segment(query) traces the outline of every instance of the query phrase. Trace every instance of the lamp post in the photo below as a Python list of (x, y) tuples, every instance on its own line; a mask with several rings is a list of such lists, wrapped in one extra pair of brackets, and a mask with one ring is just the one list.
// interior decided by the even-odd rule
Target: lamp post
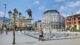
[(29, 22), (30, 23), (26, 26), (30, 29), (27, 30), (31, 30), (31, 25), (32, 27), (31, 22), (33, 20), (32, 16), (32, 12), (31, 9), (29, 9), (25, 11), (28, 13), (29, 18), (27, 19)]
[(4, 3), (4, 9), (5, 7), (4, 15), (3, 19), (4, 17), (3, 21), (3, 25), (2, 29), (4, 30), (5, 25), (4, 27), (5, 23), (5, 19), (6, 11), (7, 6), (6, 8), (6, 3)]
[(20, 19), (22, 14), (23, 13), (19, 12), (19, 29), (21, 25), (20, 23), (21, 23)]
[(11, 14), (14, 20), (14, 24), (13, 35), (13, 44), (15, 44), (15, 29), (16, 31), (15, 27), (15, 23), (18, 12), (16, 8), (15, 7), (13, 14), (13, 16), (11, 11), (7, 12), (9, 13), (9, 16), (10, 18)]

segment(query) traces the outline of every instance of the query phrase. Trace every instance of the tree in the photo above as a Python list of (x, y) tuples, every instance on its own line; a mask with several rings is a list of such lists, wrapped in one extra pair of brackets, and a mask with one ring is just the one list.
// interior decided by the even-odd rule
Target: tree
[(80, 26), (79, 29), (80, 31)]
[(74, 27), (70, 28), (74, 31), (76, 30), (76, 27)]
[(66, 30), (70, 30), (70, 27), (67, 27)]
[(22, 19), (25, 19), (27, 17), (23, 16), (22, 15)]

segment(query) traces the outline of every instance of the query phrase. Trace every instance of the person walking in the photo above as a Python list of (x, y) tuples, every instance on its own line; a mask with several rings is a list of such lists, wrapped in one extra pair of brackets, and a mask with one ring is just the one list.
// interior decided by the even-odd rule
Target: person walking
[(39, 41), (42, 40), (43, 42), (44, 38), (43, 34), (44, 34), (42, 30), (40, 30), (39, 33)]
[(1, 34), (3, 34), (3, 31), (1, 29)]
[(7, 36), (8, 32), (6, 29), (6, 34)]

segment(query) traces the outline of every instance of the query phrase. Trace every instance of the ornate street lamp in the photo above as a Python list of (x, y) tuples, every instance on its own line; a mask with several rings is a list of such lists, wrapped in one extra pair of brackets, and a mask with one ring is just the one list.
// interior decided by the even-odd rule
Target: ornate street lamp
[(7, 13), (9, 14), (9, 18), (11, 18), (12, 13), (11, 10)]
[[(14, 24), (13, 35), (13, 44), (15, 44), (15, 29), (16, 31), (15, 26), (15, 21), (17, 17), (18, 12), (16, 8), (15, 8), (12, 16), (14, 20)], [(11, 17), (12, 12), (11, 11), (7, 12), (9, 13), (9, 17)]]
[(20, 20), (22, 14), (23, 13), (19, 12), (19, 29), (20, 27), (20, 23), (22, 23)]
[[(32, 25), (31, 25), (31, 21), (34, 19), (32, 18), (32, 12), (30, 8), (28, 10), (25, 11), (27, 12), (29, 17), (27, 20), (30, 22), (28, 23), (27, 27), (29, 27), (26, 29), (31, 30)], [(29, 28), (29, 29), (28, 28)]]
[(19, 14), (19, 18), (21, 18), (22, 13), (20, 11)]

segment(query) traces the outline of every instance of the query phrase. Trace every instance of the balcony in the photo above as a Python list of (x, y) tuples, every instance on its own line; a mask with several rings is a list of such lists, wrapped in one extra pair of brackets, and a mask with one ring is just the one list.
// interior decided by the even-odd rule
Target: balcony
[(72, 22), (69, 20), (67, 20), (67, 22)]

